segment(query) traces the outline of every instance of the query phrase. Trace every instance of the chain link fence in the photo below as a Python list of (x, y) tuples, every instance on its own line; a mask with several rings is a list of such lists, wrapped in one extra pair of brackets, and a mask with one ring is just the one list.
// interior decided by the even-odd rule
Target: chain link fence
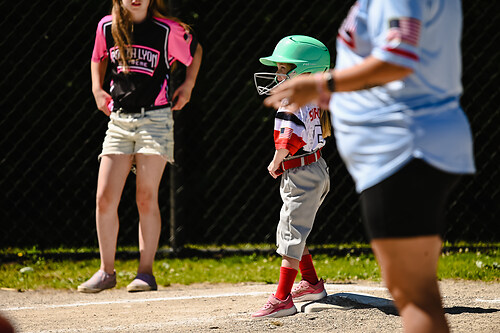
[[(167, 167), (160, 189), (160, 203), (163, 222), (160, 245), (178, 247), (185, 243), (232, 244), (244, 242), (274, 242), (280, 207), (279, 182), (269, 177), (266, 168), (273, 154), (273, 110), (264, 108), (253, 84), (253, 72), (270, 71), (257, 58), (271, 54), (276, 43), (285, 35), (302, 34), (316, 37), (328, 46), (334, 59), (336, 32), (353, 1), (284, 0), (279, 1), (171, 0), (170, 4), (175, 15), (192, 26), (204, 48), (204, 58), (192, 99), (185, 109), (175, 113), (176, 165)], [(56, 0), (50, 1), (0, 1), (2, 39), (0, 45), (2, 51), (0, 89), (2, 93), (0, 126), (1, 214), (0, 248), (11, 246), (36, 246), (43, 248), (58, 246), (96, 246), (95, 203), (99, 155), (107, 124), (106, 116), (96, 108), (91, 91), (90, 58), (98, 20), (110, 12), (111, 0)], [(500, 42), (500, 2), (486, 0), (476, 1), (464, 0), (463, 71), (464, 92), (462, 103), (473, 128), (478, 174), (463, 178), (448, 209), (449, 227), (445, 238), (450, 241), (499, 241), (500, 198), (499, 149), (500, 99), (498, 86), (500, 55), (495, 45)], [(317, 215), (315, 227), (309, 239), (311, 244), (366, 241), (360, 217), (360, 211), (353, 183), (330, 140), (324, 151), (331, 175), (332, 189)], [(135, 201), (135, 179), (132, 173), (127, 182), (119, 209), (120, 221), (119, 245), (137, 245), (138, 217)], [(183, 76), (183, 70), (180, 65), (173, 84)]]

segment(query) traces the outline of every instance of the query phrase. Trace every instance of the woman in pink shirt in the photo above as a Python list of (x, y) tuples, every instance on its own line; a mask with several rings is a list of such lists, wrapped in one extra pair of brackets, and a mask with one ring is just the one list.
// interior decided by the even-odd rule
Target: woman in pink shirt
[[(126, 287), (128, 291), (143, 291), (156, 290), (157, 286), (152, 269), (161, 230), (161, 221), (158, 199), (159, 186), (166, 163), (174, 161), (174, 146), (172, 110), (180, 110), (189, 102), (201, 62), (202, 50), (187, 25), (174, 18), (167, 17), (165, 8), (160, 0), (113, 0), (112, 13), (101, 20), (98, 25), (91, 64), (92, 88), (97, 106), (105, 115), (110, 117), (102, 152), (99, 156), (100, 164), (98, 179), (96, 205), (96, 221), (101, 261), (100, 270), (78, 287), (78, 291), (91, 293), (113, 288), (116, 284), (114, 265), (119, 225), (118, 206), (127, 177), (131, 169), (136, 173), (136, 200), (139, 213), (139, 238), (140, 260), (136, 278)], [(171, 94), (169, 80), (172, 66), (177, 60), (186, 66), (185, 81)], [(111, 80), (109, 89), (103, 87), (104, 78), (109, 65)]]

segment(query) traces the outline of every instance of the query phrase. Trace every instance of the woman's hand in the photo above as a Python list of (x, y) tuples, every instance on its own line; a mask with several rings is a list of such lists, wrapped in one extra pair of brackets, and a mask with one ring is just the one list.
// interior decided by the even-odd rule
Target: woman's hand
[(200, 44), (198, 44), (194, 55), (192, 63), (186, 68), (186, 74), (185, 81), (175, 91), (172, 97), (172, 101), (174, 101), (176, 105), (173, 105), (172, 110), (181, 110), (190, 100), (192, 91), (195, 85), (196, 80), (201, 63), (202, 53), (202, 48)]
[(275, 88), (271, 90), (271, 95), (264, 100), (264, 105), (277, 109), (282, 106), (286, 106), (287, 110), (291, 112), (294, 112), (304, 105), (318, 99), (319, 95), (315, 79), (312, 75), (302, 75), (289, 80), (287, 80)]
[(188, 84), (185, 82), (177, 88), (174, 93), (172, 99), (175, 103), (175, 105), (173, 105), (172, 110), (181, 110), (190, 100), (193, 87), (193, 86)]
[(93, 91), (93, 92), (97, 107), (108, 116), (110, 116), (111, 112), (109, 108), (109, 104), (112, 99), (112, 98), (106, 91), (102, 89), (97, 89), (99, 90)]
[(109, 118), (111, 112), (108, 106), (113, 98), (102, 88), (108, 62), (107, 58), (102, 61), (98, 62), (91, 61), (91, 70), (92, 86), (92, 90), (98, 109), (105, 113)]

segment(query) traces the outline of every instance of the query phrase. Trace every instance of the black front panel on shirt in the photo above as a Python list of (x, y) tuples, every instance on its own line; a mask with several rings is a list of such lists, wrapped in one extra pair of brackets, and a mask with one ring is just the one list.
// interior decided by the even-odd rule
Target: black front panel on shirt
[(165, 53), (168, 48), (168, 39), (169, 27), (165, 24), (157, 24), (150, 19), (138, 24), (134, 24), (132, 35), (132, 47), (128, 49), (129, 55), (128, 59), (129, 73), (125, 74), (119, 64), (120, 55), (111, 33), (111, 24), (104, 27), (107, 46), (112, 74), (112, 84), (110, 92), (114, 102), (114, 109), (135, 110), (141, 107), (145, 107), (153, 105), (157, 97), (160, 93), (163, 85), (170, 72)]

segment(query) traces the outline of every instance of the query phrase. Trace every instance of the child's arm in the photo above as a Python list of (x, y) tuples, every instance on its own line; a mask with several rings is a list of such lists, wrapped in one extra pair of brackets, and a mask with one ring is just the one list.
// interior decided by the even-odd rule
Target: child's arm
[(289, 149), (279, 149), (275, 151), (275, 153), (273, 159), (270, 163), (268, 167), (268, 170), (270, 174), (273, 178), (277, 178), (280, 174), (276, 174), (276, 170), (280, 167), (280, 165), (284, 159), (289, 153)]

